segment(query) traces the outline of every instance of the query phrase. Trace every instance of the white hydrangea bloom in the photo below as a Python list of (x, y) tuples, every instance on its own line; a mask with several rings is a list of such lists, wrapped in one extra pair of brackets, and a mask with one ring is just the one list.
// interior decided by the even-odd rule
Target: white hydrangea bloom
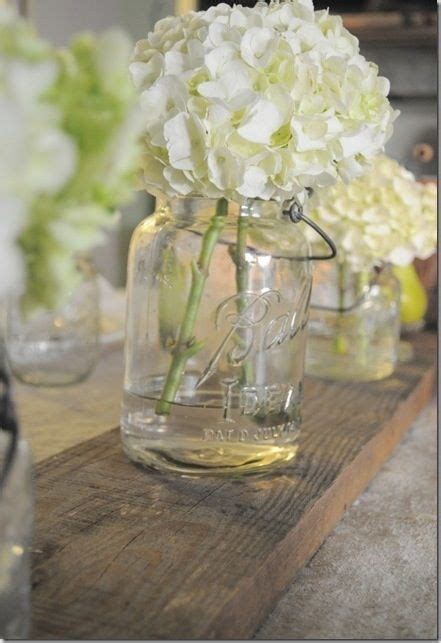
[(52, 86), (58, 73), (58, 66), (52, 51), (46, 47), (45, 43), (32, 35), (33, 43), (27, 28), (18, 20), (14, 11), (7, 7), (0, 7), (0, 29), (10, 29), (15, 51), (5, 42), (5, 52), (0, 49), (0, 120), (2, 124), (0, 131), (0, 149), (7, 150), (8, 154), (0, 154), (0, 188), (2, 195), (7, 191), (28, 202), (35, 194), (43, 191), (53, 193), (60, 189), (71, 176), (75, 167), (75, 150), (72, 141), (62, 130), (60, 125), (61, 115), (60, 111), (42, 101), (42, 97)]
[(388, 102), (389, 82), (378, 75), (378, 68), (360, 55), (358, 40), (343, 27), (341, 18), (329, 15), (328, 11), (315, 11), (311, 0), (287, 0), (283, 2), (259, 3), (253, 8), (220, 4), (205, 11), (193, 12), (181, 17), (168, 17), (158, 22), (153, 32), (137, 43), (130, 69), (144, 115), (143, 162), (139, 185), (156, 194), (176, 195), (197, 194), (241, 200), (245, 197), (284, 200), (303, 193), (305, 188), (329, 185), (340, 177), (347, 180), (361, 173), (368, 158), (381, 151), (392, 132), (392, 124), (397, 115)]
[(363, 175), (346, 184), (341, 181), (330, 188), (317, 190), (308, 202), (308, 214), (331, 235), (338, 248), (339, 259), (348, 263), (356, 271), (384, 262), (405, 266), (412, 262), (414, 258), (427, 259), (436, 249), (437, 222), (437, 187), (432, 183), (424, 184), (416, 181), (414, 175), (394, 160), (384, 155), (378, 155), (373, 161), (370, 169)]
[(13, 290), (19, 290), (23, 288), (25, 277), (25, 264), (22, 253), (17, 244), (17, 239), (26, 222), (26, 211), (21, 200), (17, 198), (0, 195), (0, 298), (5, 294)]

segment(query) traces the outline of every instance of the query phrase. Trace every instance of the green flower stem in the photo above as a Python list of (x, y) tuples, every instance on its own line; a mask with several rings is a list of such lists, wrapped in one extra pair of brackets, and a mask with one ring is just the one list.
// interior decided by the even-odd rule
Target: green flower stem
[[(366, 331), (365, 324), (365, 319), (364, 315), (361, 315), (360, 323), (361, 327), (360, 346), (360, 354), (361, 362), (365, 365), (367, 365), (369, 361), (369, 351), (370, 345)], [(368, 271), (364, 270), (357, 275), (356, 290), (356, 294), (357, 298), (362, 296), (363, 291), (369, 283), (370, 278), (370, 274)]]
[[(237, 292), (241, 293), (245, 291), (247, 287), (248, 268), (245, 257), (247, 233), (249, 223), (247, 216), (240, 215), (238, 219), (237, 228), (237, 242), (235, 252), (236, 274), (236, 278)], [(244, 307), (244, 302), (240, 301), (240, 307), (242, 311)]]
[(170, 413), (171, 405), (175, 400), (184, 372), (187, 361), (203, 347), (203, 342), (197, 342), (194, 336), (194, 331), (198, 312), (208, 274), (209, 267), (215, 246), (225, 224), (228, 211), (228, 201), (222, 197), (217, 203), (215, 214), (211, 220), (209, 227), (203, 237), (201, 251), (198, 261), (192, 263), (192, 282), (182, 324), (179, 333), (178, 339), (172, 353), (172, 359), (161, 396), (156, 405), (155, 412), (159, 415), (166, 415)]
[[(249, 223), (248, 216), (239, 215), (237, 226), (237, 242), (233, 258), (236, 266), (236, 288), (238, 295), (246, 292), (248, 284), (248, 267), (245, 256), (247, 235)], [(249, 361), (245, 361), (241, 368), (242, 372), (242, 383), (248, 383), (252, 378), (253, 370), (252, 365)], [(237, 297), (237, 309), (239, 314), (242, 313), (246, 305), (242, 297)], [(235, 336), (236, 340), (239, 345), (243, 344), (242, 338), (237, 333)]]
[(337, 332), (334, 341), (334, 349), (337, 355), (343, 355), (347, 354), (348, 350), (347, 340), (344, 336), (344, 317), (345, 313), (340, 311), (345, 307), (345, 283), (346, 279), (345, 268), (345, 263), (338, 263), (337, 274), (338, 301), (338, 305), (340, 312), (338, 313), (337, 324)]

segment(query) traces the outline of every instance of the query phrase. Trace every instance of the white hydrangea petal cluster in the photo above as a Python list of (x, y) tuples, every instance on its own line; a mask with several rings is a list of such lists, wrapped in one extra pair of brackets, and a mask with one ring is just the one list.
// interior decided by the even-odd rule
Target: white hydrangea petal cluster
[[(76, 155), (75, 147), (71, 139), (61, 130), (59, 110), (42, 102), (40, 98), (49, 86), (47, 82), (56, 68), (53, 61), (36, 65), (28, 64), (5, 64), (0, 58), (0, 117), (2, 124), (0, 132), (0, 146), (9, 153), (0, 155), (0, 190), (2, 194), (7, 192), (18, 196), (29, 203), (35, 195), (43, 192), (52, 194), (58, 191), (72, 175), (75, 167)], [(34, 86), (32, 94), (28, 89), (22, 93), (17, 85), (27, 82)], [(45, 75), (44, 82), (35, 83), (35, 75), (40, 74)]]
[(395, 116), (387, 98), (390, 83), (378, 75), (378, 68), (360, 55), (358, 40), (343, 27), (341, 18), (329, 15), (328, 11), (314, 11), (312, 0), (287, 0), (283, 2), (259, 3), (253, 8), (220, 4), (205, 11), (193, 12), (181, 17), (168, 17), (158, 22), (153, 32), (137, 43), (130, 69), (144, 116), (143, 161), (139, 184), (155, 194), (178, 195), (197, 194), (242, 200), (246, 197), (285, 200), (304, 193), (305, 188), (329, 185), (340, 177), (347, 180), (362, 172), (367, 159), (380, 151), (391, 134)]
[(24, 258), (17, 244), (17, 240), (26, 223), (26, 211), (21, 200), (17, 198), (4, 195), (0, 197), (0, 298), (11, 291), (19, 291), (23, 288), (26, 274)]
[(308, 202), (308, 214), (329, 233), (337, 245), (339, 260), (347, 262), (355, 272), (383, 262), (404, 266), (412, 262), (414, 258), (427, 259), (436, 249), (437, 225), (437, 187), (432, 183), (424, 184), (416, 181), (414, 175), (394, 160), (384, 155), (378, 155), (373, 161), (370, 169), (363, 175), (346, 184), (341, 181), (330, 188), (317, 190)]

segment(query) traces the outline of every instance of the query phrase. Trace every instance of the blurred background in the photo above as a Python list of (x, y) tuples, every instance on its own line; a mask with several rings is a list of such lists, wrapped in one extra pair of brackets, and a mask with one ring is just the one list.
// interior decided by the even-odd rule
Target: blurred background
[[(380, 73), (391, 80), (391, 98), (393, 105), (402, 112), (395, 126), (394, 135), (387, 148), (388, 153), (415, 173), (418, 178), (434, 178), (437, 173), (436, 161), (437, 139), (437, 0), (314, 0), (315, 9), (329, 8), (331, 12), (341, 14), (347, 27), (359, 38), (362, 54), (379, 65)], [(88, 29), (100, 31), (115, 25), (125, 28), (135, 40), (145, 37), (157, 20), (173, 13), (180, 13), (193, 9), (203, 9), (219, 3), (215, 0), (9, 0), (34, 22), (41, 35), (59, 46), (65, 44), (75, 32)], [(96, 262), (99, 269), (114, 286), (124, 286), (128, 244), (133, 229), (154, 207), (153, 200), (141, 192), (132, 204), (125, 209), (118, 230), (109, 234), (107, 244), (96, 251)], [(253, 5), (254, 1), (242, 0), (240, 4)]]

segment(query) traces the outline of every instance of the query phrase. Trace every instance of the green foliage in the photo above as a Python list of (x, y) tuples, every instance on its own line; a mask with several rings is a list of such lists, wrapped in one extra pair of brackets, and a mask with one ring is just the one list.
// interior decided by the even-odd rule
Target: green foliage
[(23, 20), (15, 20), (15, 17), (11, 10), (6, 9), (5, 17), (0, 22), (0, 53), (1, 57), (14, 58), (20, 57), (20, 59), (30, 62), (39, 62), (52, 56), (52, 48), (48, 43), (38, 38), (34, 28), (28, 23)]
[[(58, 107), (63, 115), (62, 127), (75, 141), (78, 153), (78, 168), (72, 180), (65, 190), (63, 197), (96, 203), (105, 208), (113, 209), (122, 201), (126, 201), (133, 186), (135, 168), (134, 154), (129, 155), (127, 167), (121, 167), (115, 172), (114, 164), (118, 164), (118, 151), (114, 149), (116, 140), (121, 129), (125, 127), (128, 116), (133, 112), (135, 97), (127, 72), (128, 50), (122, 61), (108, 61), (107, 69), (103, 69), (102, 58), (107, 54), (111, 55), (109, 44), (114, 38), (116, 47), (122, 36), (116, 32), (111, 32), (99, 39), (88, 33), (82, 34), (73, 39), (69, 49), (60, 52), (61, 73), (48, 97), (49, 101)], [(135, 145), (132, 135), (131, 145)]]
[[(128, 65), (132, 44), (124, 32), (115, 29), (98, 36), (88, 33), (76, 36), (67, 49), (59, 51), (38, 37), (32, 27), (9, 10), (0, 15), (0, 99), (4, 92), (8, 101), (7, 108), (23, 116), (21, 146), (27, 152), (25, 158), (36, 169), (23, 190), (20, 186), (5, 196), (21, 200), (26, 212), (25, 222), (16, 241), (25, 265), (26, 280), (23, 307), (27, 312), (39, 307), (53, 308), (60, 304), (77, 280), (75, 253), (89, 251), (101, 238), (101, 229), (114, 224), (119, 207), (131, 198), (139, 158), (138, 139), (140, 126), (135, 94), (128, 73)], [(31, 178), (41, 174), (40, 148), (34, 141), (53, 140), (55, 134), (59, 143), (58, 155), (45, 161), (44, 171), (55, 176), (60, 165), (55, 159), (65, 160), (66, 171), (54, 189), (48, 190)], [(25, 90), (19, 97), (14, 91), (14, 81), (21, 87), (33, 87), (32, 104)], [(43, 73), (43, 83), (37, 80)], [(70, 150), (70, 162), (65, 159)]]
[(34, 209), (30, 222), (19, 239), (19, 245), (26, 259), (27, 279), (27, 287), (22, 300), (22, 306), (25, 312), (29, 312), (35, 308), (42, 307), (50, 309), (57, 304), (57, 289), (52, 282), (54, 278), (50, 269), (50, 259), (57, 250), (57, 244), (52, 235), (48, 233), (48, 224), (54, 214), (51, 208), (52, 204), (41, 199)]

